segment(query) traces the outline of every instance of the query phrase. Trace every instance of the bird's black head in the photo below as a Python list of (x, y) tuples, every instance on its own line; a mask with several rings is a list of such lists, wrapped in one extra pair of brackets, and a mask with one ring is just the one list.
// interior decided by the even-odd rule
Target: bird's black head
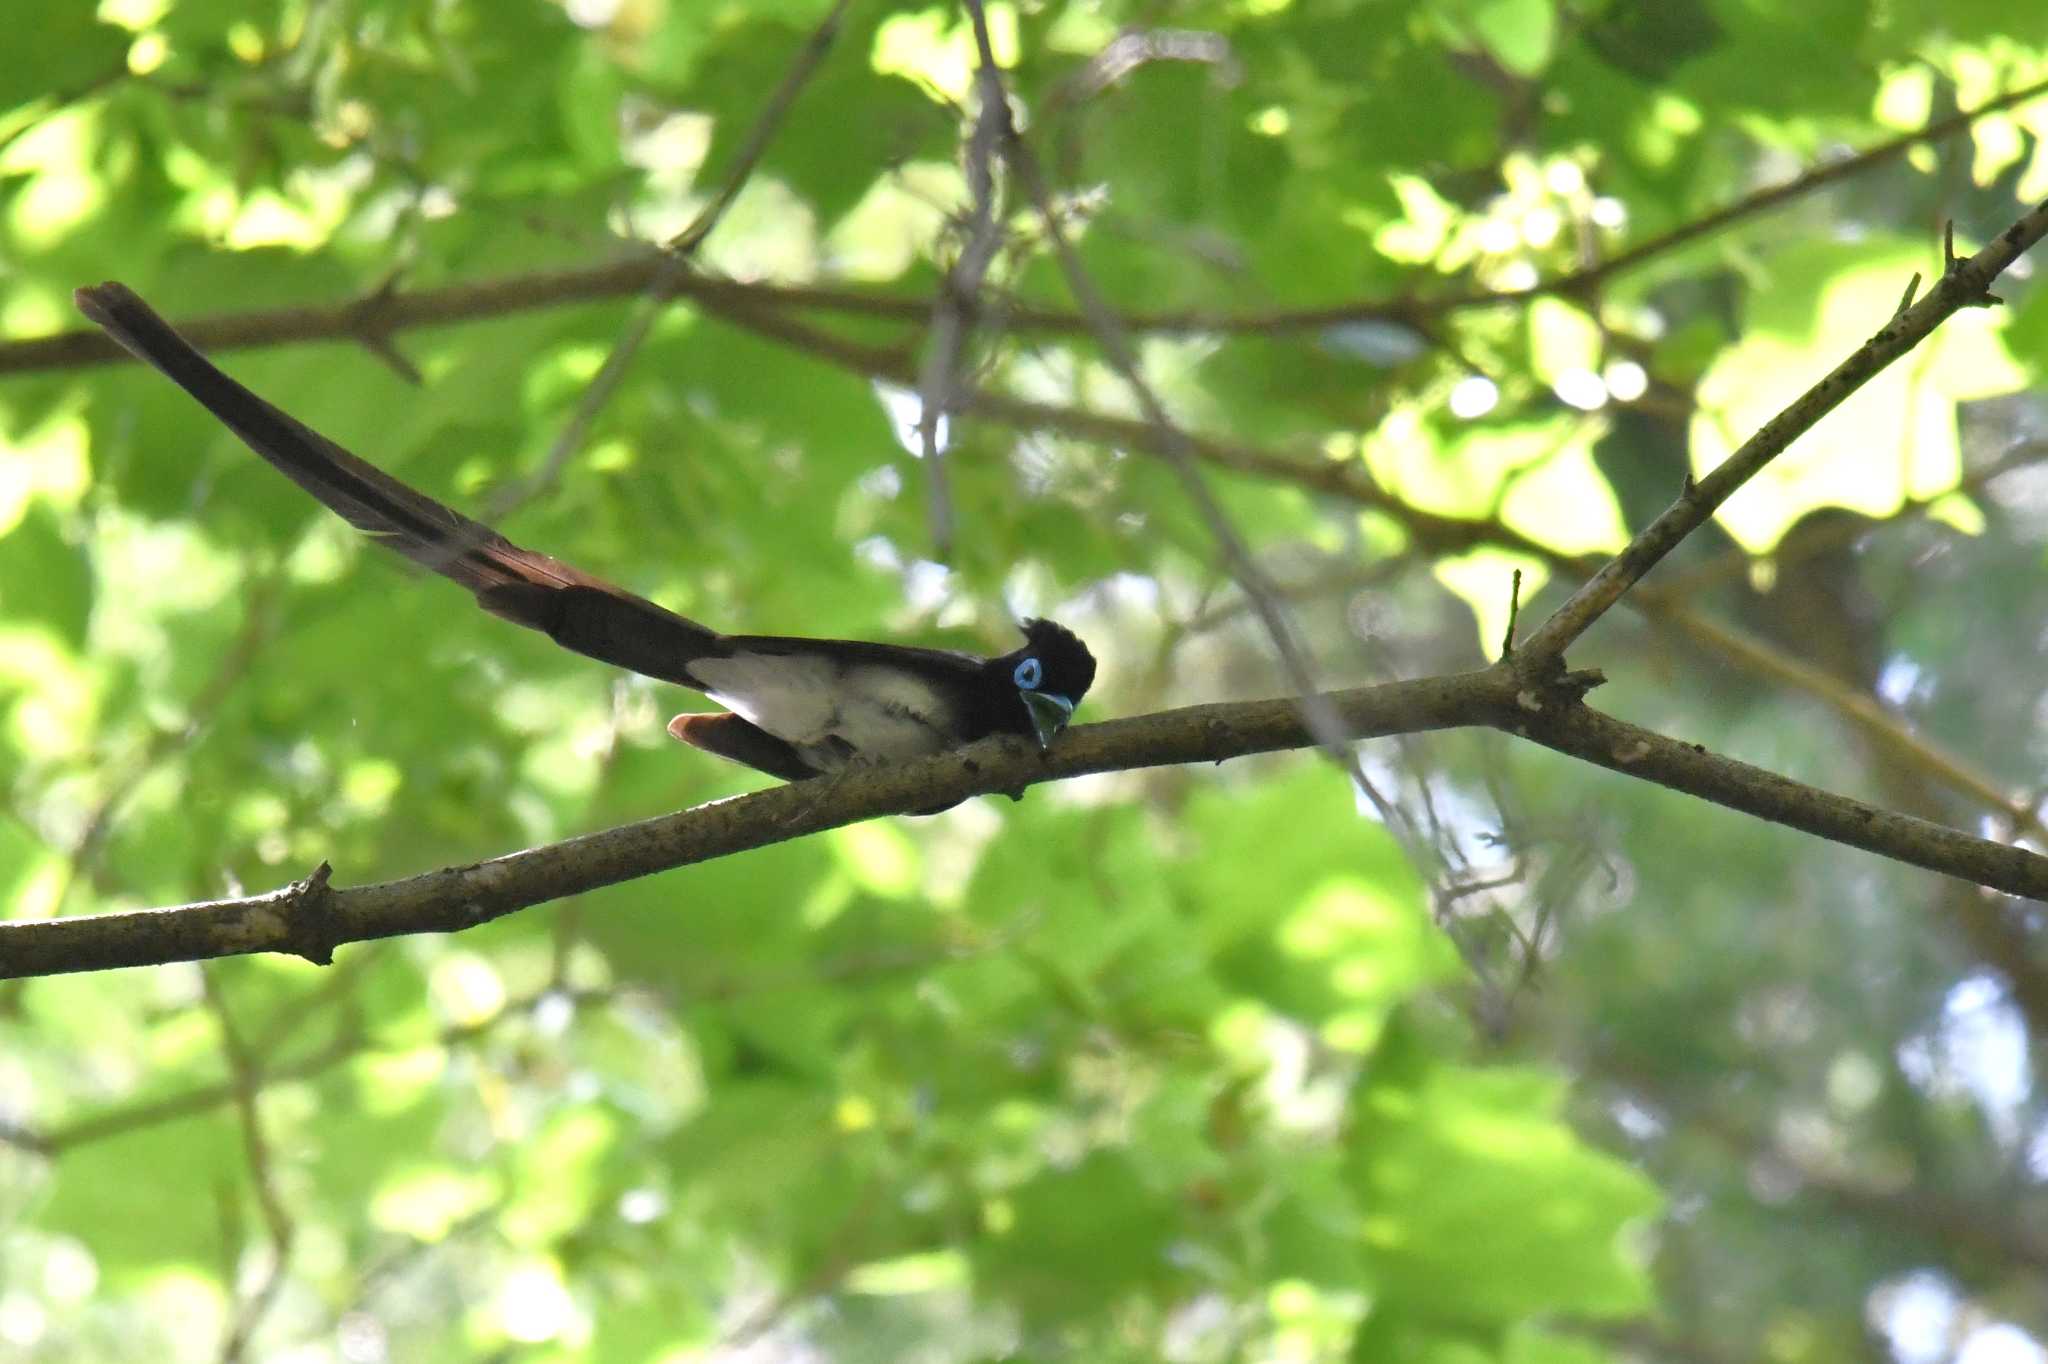
[(1027, 619), (1021, 625), (1027, 641), (1024, 647), (1000, 660), (1017, 690), (1037, 740), (1042, 748), (1064, 727), (1094, 681), (1097, 662), (1078, 636), (1051, 620)]

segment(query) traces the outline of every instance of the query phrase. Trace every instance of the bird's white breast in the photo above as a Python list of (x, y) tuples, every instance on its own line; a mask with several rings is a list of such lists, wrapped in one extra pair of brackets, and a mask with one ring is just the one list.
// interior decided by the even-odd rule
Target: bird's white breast
[(892, 759), (910, 758), (938, 751), (952, 743), (962, 721), (950, 699), (911, 672), (867, 663), (846, 664), (818, 655), (768, 655), (739, 653), (726, 658), (694, 660), (690, 671), (703, 681), (707, 694), (761, 729), (798, 747), (809, 761), (828, 771), (844, 766), (853, 753)]

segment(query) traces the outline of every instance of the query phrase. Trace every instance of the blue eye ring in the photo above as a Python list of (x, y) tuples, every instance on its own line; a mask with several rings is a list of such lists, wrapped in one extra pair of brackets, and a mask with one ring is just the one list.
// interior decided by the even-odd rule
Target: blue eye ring
[(1019, 689), (1029, 691), (1038, 689), (1043, 681), (1043, 667), (1039, 659), (1034, 656), (1025, 658), (1018, 664), (1013, 673), (1013, 682)]

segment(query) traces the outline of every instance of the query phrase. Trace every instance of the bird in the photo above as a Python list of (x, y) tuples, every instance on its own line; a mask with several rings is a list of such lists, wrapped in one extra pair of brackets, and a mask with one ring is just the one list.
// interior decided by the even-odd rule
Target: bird
[(667, 732), (688, 745), (790, 782), (839, 774), (861, 763), (905, 761), (1003, 733), (1028, 738), (1045, 750), (1065, 727), (1094, 681), (1097, 661), (1077, 634), (1049, 619), (1022, 620), (1023, 646), (998, 656), (858, 640), (722, 633), (545, 554), (529, 550), (407, 485), (284, 412), (218, 368), (128, 286), (109, 282), (75, 290), (75, 306), (115, 342), (174, 382), (279, 472), (371, 539), (468, 589), (485, 612), (543, 633), (567, 649), (645, 676), (696, 690), (726, 709), (675, 715)]

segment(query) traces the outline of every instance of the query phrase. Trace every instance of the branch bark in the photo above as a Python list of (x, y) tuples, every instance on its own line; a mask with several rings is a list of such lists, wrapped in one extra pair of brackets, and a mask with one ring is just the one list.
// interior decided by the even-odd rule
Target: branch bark
[[(327, 867), (285, 889), (252, 897), (50, 920), (0, 923), (0, 979), (268, 952), (290, 952), (323, 962), (342, 944), (414, 933), (460, 931), (549, 900), (865, 820), (1089, 774), (1232, 758), (1317, 745), (1298, 699), (1197, 706), (1071, 729), (1047, 751), (1001, 737), (911, 763), (854, 769), (838, 777), (778, 787), (476, 863), (382, 883), (339, 889), (327, 885)], [(1858, 848), (2015, 895), (2048, 899), (2048, 857), (1884, 810), (1784, 778), (1598, 713), (1576, 699), (1589, 678), (1537, 681), (1523, 664), (1504, 663), (1479, 671), (1323, 694), (1319, 700), (1351, 740), (1472, 725), (1499, 729), (1608, 768)]]

